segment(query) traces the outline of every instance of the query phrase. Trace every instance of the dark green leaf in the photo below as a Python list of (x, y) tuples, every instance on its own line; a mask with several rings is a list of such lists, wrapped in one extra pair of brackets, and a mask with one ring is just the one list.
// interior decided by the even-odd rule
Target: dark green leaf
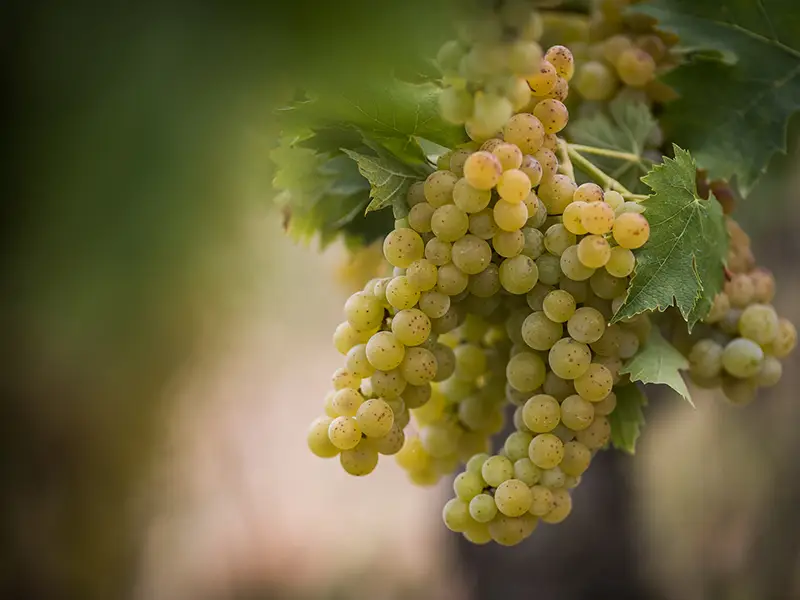
[(712, 195), (707, 201), (697, 196), (696, 185), (696, 166), (690, 154), (674, 146), (675, 159), (665, 158), (664, 163), (656, 166), (642, 179), (652, 190), (652, 195), (643, 202), (651, 230), (651, 237), (645, 245), (636, 251), (636, 267), (624, 303), (614, 316), (615, 321), (647, 311), (662, 311), (673, 305), (677, 306), (690, 329), (709, 312), (714, 297), (722, 288), (724, 281), (724, 267), (728, 244), (728, 236), (721, 207)]
[(729, 179), (735, 175), (743, 192), (747, 193), (766, 168), (773, 153), (786, 151), (786, 128), (789, 117), (800, 108), (800, 23), (797, 0), (654, 0), (635, 8), (658, 19), (660, 27), (680, 35), (682, 48), (688, 52), (702, 52), (666, 76), (665, 81), (679, 92), (681, 98), (667, 105), (661, 120), (670, 138), (691, 151), (701, 166), (709, 171), (711, 177)]
[(388, 206), (393, 206), (396, 219), (407, 215), (406, 194), (411, 184), (421, 178), (420, 174), (394, 158), (385, 154), (381, 156), (369, 156), (345, 149), (346, 154), (358, 165), (358, 171), (366, 178), (370, 185), (370, 196), (372, 200), (366, 208), (367, 213), (379, 210)]
[(648, 384), (661, 384), (668, 385), (690, 403), (694, 405), (687, 387), (680, 372), (689, 368), (688, 360), (671, 344), (663, 337), (658, 329), (654, 328), (651, 333), (648, 341), (630, 361), (620, 370), (620, 374), (629, 374), (632, 381)]
[(635, 454), (635, 446), (645, 422), (642, 408), (647, 405), (647, 398), (635, 383), (613, 389), (617, 398), (617, 404), (614, 410), (608, 417), (611, 427), (611, 442), (614, 448), (631, 454)]

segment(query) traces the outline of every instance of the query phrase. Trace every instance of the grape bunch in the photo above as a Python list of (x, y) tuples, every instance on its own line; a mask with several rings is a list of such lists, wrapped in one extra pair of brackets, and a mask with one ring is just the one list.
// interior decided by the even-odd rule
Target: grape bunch
[(782, 359), (791, 353), (797, 342), (797, 329), (788, 319), (779, 317), (771, 303), (775, 294), (775, 280), (771, 273), (762, 268), (756, 267), (748, 236), (730, 215), (726, 220), (730, 237), (727, 278), (724, 289), (715, 299), (712, 307), (702, 326), (691, 336), (678, 342), (687, 353), (690, 364), (689, 376), (700, 388), (720, 388), (731, 403), (742, 405), (752, 402), (759, 387), (775, 386), (782, 377)]

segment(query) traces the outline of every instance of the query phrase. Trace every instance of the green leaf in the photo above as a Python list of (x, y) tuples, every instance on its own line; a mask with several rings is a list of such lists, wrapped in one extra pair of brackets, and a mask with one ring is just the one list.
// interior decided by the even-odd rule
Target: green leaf
[(369, 156), (345, 149), (345, 153), (357, 164), (359, 172), (366, 178), (370, 185), (370, 195), (371, 201), (366, 208), (366, 213), (379, 210), (388, 206), (393, 206), (395, 218), (403, 218), (407, 213), (406, 194), (411, 184), (420, 179), (420, 174), (397, 160), (386, 154), (377, 157)]
[(689, 368), (688, 360), (670, 343), (663, 337), (658, 329), (654, 327), (647, 342), (627, 364), (620, 370), (620, 374), (629, 374), (632, 381), (648, 384), (660, 384), (667, 385), (679, 394), (694, 407), (688, 388), (680, 372)]
[(670, 72), (663, 80), (678, 91), (681, 98), (667, 105), (661, 120), (669, 137), (692, 152), (701, 166), (709, 171), (711, 177), (729, 179), (736, 175), (742, 192), (747, 193), (767, 167), (770, 157), (777, 152), (785, 152), (787, 121), (800, 107), (800, 23), (796, 0), (653, 0), (634, 9), (657, 18), (660, 28), (676, 33), (681, 39), (681, 46), (687, 53), (695, 52), (692, 59)]
[(415, 84), (396, 80), (355, 91), (350, 95), (321, 91), (310, 100), (299, 103), (281, 112), (281, 120), (285, 127), (301, 126), (313, 129), (330, 128), (348, 128), (360, 131), (365, 138), (373, 140), (389, 150), (404, 162), (412, 164), (424, 161), (424, 155), (416, 138), (424, 138), (450, 149), (467, 140), (464, 128), (446, 122), (441, 117), (438, 104), (440, 88), (431, 83)]
[(652, 195), (643, 202), (651, 230), (650, 240), (636, 252), (636, 266), (624, 303), (613, 317), (612, 322), (647, 311), (662, 311), (673, 305), (677, 306), (690, 329), (709, 312), (714, 297), (722, 288), (724, 281), (724, 267), (728, 244), (728, 236), (721, 207), (712, 194), (707, 201), (699, 197), (696, 188), (696, 164), (688, 152), (674, 146), (675, 159), (665, 158), (664, 163), (656, 166), (642, 179), (652, 190)]
[[(593, 146), (633, 154), (642, 158), (648, 139), (658, 125), (650, 110), (645, 104), (618, 97), (610, 103), (608, 113), (599, 111), (591, 116), (582, 117), (570, 123), (567, 136), (574, 143)], [(637, 193), (645, 189), (640, 177), (646, 173), (647, 169), (642, 162), (628, 161), (601, 156), (591, 156), (592, 162), (631, 191)]]
[(635, 383), (613, 389), (617, 398), (617, 403), (615, 409), (608, 417), (611, 428), (611, 443), (617, 449), (631, 454), (635, 454), (635, 446), (645, 422), (642, 408), (647, 405), (647, 398)]

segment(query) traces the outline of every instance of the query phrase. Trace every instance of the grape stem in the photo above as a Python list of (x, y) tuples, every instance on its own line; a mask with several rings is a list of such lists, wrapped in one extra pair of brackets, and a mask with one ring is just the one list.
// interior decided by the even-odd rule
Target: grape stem
[(576, 144), (569, 144), (569, 147), (579, 152), (623, 160), (630, 162), (642, 163), (644, 159), (637, 154), (617, 151), (609, 149), (592, 146)]
[(558, 144), (559, 154), (558, 158), (559, 162), (559, 170), (565, 175), (567, 175), (574, 183), (575, 179), (574, 169), (568, 152), (569, 145), (564, 139), (559, 139)]
[[(624, 196), (633, 197), (638, 197), (639, 195), (634, 194), (618, 181), (609, 176), (585, 157), (581, 155), (574, 145), (569, 144), (565, 144), (567, 155), (571, 161), (571, 165), (574, 165), (597, 183), (601, 185), (607, 190), (617, 191)], [(642, 199), (646, 198), (645, 195)]]

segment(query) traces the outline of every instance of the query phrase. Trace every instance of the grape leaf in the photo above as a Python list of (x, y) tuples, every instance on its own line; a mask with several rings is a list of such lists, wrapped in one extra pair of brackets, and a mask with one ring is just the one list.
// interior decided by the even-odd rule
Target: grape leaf
[[(620, 97), (610, 102), (608, 113), (600, 112), (569, 122), (568, 137), (573, 142), (633, 154), (641, 158), (645, 150), (647, 141), (656, 129), (657, 123), (648, 107), (644, 104)], [(642, 163), (601, 156), (592, 156), (592, 162), (631, 191), (637, 193), (645, 188), (640, 179), (648, 170)]]
[(655, 0), (633, 8), (659, 20), (659, 28), (676, 33), (681, 39), (681, 48), (692, 58), (665, 76), (664, 81), (679, 93), (680, 99), (667, 104), (661, 120), (669, 137), (692, 152), (701, 166), (709, 171), (711, 177), (729, 179), (736, 175), (740, 189), (746, 195), (765, 170), (772, 154), (786, 152), (786, 132), (788, 118), (800, 109), (800, 22), (796, 0)]
[(689, 365), (688, 360), (670, 343), (663, 337), (658, 329), (654, 327), (646, 344), (639, 350), (635, 356), (620, 369), (620, 374), (629, 374), (632, 381), (637, 381), (647, 384), (662, 384), (667, 385), (678, 393), (687, 401), (694, 406), (688, 389), (680, 371), (688, 369)]
[(642, 179), (654, 192), (643, 203), (651, 230), (650, 240), (636, 252), (636, 267), (623, 304), (614, 316), (612, 322), (647, 311), (662, 311), (673, 305), (677, 306), (690, 329), (708, 313), (715, 295), (722, 289), (728, 237), (721, 207), (712, 194), (707, 201), (699, 197), (696, 188), (696, 164), (688, 152), (674, 145), (675, 159), (665, 158), (664, 163), (656, 166)]
[(380, 156), (370, 156), (346, 149), (343, 151), (357, 164), (359, 172), (366, 178), (370, 185), (370, 195), (371, 201), (366, 208), (365, 213), (379, 210), (392, 205), (395, 218), (401, 218), (406, 216), (408, 209), (406, 202), (406, 194), (411, 184), (421, 179), (421, 174), (385, 153)]
[(613, 389), (617, 398), (617, 403), (615, 409), (608, 417), (611, 428), (611, 443), (617, 449), (631, 454), (635, 454), (635, 445), (641, 433), (641, 429), (645, 422), (642, 408), (647, 405), (647, 398), (635, 383)]

